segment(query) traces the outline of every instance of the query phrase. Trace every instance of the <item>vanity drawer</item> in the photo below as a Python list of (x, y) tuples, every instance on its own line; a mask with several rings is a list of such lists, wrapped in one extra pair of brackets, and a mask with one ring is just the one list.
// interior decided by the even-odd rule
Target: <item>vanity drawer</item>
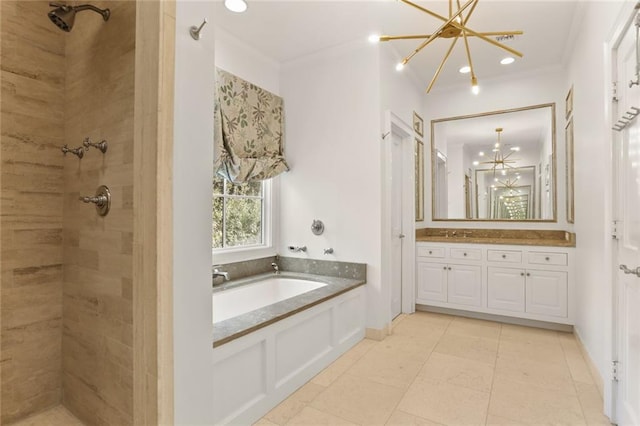
[(559, 253), (537, 252), (528, 252), (528, 264), (540, 264), (553, 265), (566, 266), (568, 263), (568, 257), (567, 253)]
[(446, 257), (445, 256), (445, 249), (441, 247), (417, 247), (417, 256), (419, 257), (442, 258)]
[(487, 257), (488, 261), (493, 262), (519, 263), (523, 262), (522, 261), (522, 251), (500, 250), (487, 250)]
[(482, 253), (481, 249), (467, 248), (450, 248), (450, 258), (455, 259), (480, 260), (482, 259)]

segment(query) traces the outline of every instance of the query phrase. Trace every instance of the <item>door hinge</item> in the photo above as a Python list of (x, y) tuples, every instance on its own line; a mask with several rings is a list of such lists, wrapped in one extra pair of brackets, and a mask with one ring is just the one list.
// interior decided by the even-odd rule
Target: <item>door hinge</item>
[(618, 381), (618, 361), (612, 361), (612, 371), (611, 369), (612, 376), (612, 380), (616, 382)]
[(618, 102), (619, 100), (617, 96), (617, 83), (618, 82), (614, 81), (612, 83), (612, 101), (614, 102)]
[(612, 223), (612, 231), (611, 235), (613, 240), (618, 240), (618, 229), (617, 222), (619, 221), (614, 220)]

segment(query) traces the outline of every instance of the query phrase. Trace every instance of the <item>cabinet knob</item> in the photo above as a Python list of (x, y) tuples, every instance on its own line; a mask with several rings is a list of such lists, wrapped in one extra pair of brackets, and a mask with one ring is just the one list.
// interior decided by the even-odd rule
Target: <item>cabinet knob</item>
[(530, 272), (529, 274), (527, 271), (526, 276), (530, 276)]
[(432, 254), (432, 251), (430, 249), (428, 253), (431, 254)]
[(548, 257), (545, 257), (545, 260), (548, 261), (550, 260), (550, 257), (546, 256)]
[(506, 254), (502, 254), (502, 258), (505, 259), (506, 259), (507, 255), (506, 257)]
[(467, 255), (466, 251), (465, 253), (463, 253), (464, 256), (468, 256)]
[(445, 270), (447, 270), (447, 267), (445, 266), (442, 268)]
[(525, 276), (524, 272), (522, 272), (521, 271), (520, 276)]

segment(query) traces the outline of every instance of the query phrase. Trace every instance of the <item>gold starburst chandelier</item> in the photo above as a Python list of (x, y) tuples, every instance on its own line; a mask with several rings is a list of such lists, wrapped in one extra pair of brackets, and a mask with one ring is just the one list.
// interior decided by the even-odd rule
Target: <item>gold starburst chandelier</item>
[(494, 146), (493, 153), (494, 151), (494, 158), (490, 161), (482, 162), (482, 164), (491, 164), (493, 172), (495, 178), (496, 169), (500, 168), (503, 171), (509, 168), (513, 169), (514, 167), (510, 164), (518, 162), (516, 159), (509, 159), (514, 152), (509, 152), (508, 154), (504, 155), (502, 150), (501, 135), (503, 128), (496, 128), (495, 130), (497, 134), (497, 141)]
[(523, 31), (511, 31), (477, 32), (467, 26), (468, 21), (480, 0), (469, 0), (461, 6), (460, 0), (456, 0), (457, 10), (453, 10), (453, 0), (449, 0), (449, 13), (448, 18), (428, 9), (418, 5), (409, 0), (400, 0), (400, 1), (442, 21), (442, 25), (431, 34), (409, 35), (389, 36), (391, 35), (371, 36), (370, 41), (375, 42), (408, 39), (425, 39), (412, 53), (407, 56), (397, 65), (396, 69), (401, 70), (413, 57), (437, 38), (448, 39), (453, 39), (444, 57), (436, 71), (426, 91), (429, 93), (441, 72), (461, 35), (464, 41), (468, 65), (470, 70), (472, 90), (475, 95), (479, 92), (478, 83), (473, 65), (468, 41), (468, 37), (477, 37), (514, 55), (522, 57), (522, 53), (503, 44), (491, 37), (523, 35)]

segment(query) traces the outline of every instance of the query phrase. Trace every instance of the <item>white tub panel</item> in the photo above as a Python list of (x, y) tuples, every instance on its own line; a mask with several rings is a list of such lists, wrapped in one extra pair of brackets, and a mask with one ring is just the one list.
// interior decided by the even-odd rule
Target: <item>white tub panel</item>
[[(284, 330), (276, 335), (276, 369), (275, 374), (276, 388), (280, 387), (290, 378), (322, 357), (332, 349), (332, 343), (331, 310), (326, 310), (293, 327)], [(313, 335), (313, 339), (308, 338)]]
[(215, 424), (249, 425), (258, 420), (288, 396), (362, 339), (365, 333), (365, 287), (359, 287), (344, 294), (213, 349), (215, 408)]
[(218, 362), (214, 369), (214, 385), (213, 404), (216, 423), (220, 421), (225, 413), (233, 415), (244, 411), (266, 397), (267, 393), (266, 346), (266, 342), (262, 340)]

